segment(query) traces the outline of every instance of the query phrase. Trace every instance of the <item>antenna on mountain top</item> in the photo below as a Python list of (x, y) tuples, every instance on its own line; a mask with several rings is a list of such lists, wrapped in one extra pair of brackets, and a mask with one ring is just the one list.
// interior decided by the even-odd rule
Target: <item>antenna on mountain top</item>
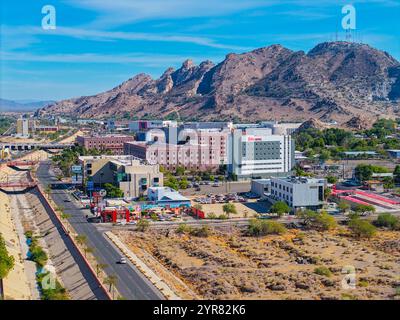
[(345, 37), (346, 41), (351, 42), (352, 38), (351, 30), (350, 29), (346, 29), (346, 35)]

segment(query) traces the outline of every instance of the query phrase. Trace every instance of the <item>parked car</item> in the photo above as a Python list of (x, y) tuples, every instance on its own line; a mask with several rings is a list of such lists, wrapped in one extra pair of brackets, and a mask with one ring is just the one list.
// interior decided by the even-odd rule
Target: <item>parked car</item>
[(119, 261), (119, 264), (127, 264), (127, 261), (125, 257), (121, 257)]

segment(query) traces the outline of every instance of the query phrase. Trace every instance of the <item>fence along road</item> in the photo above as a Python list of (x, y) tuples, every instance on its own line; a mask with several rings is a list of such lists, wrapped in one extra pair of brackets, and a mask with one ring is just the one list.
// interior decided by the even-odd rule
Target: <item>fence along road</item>
[[(74, 203), (71, 199), (69, 194), (64, 190), (52, 190), (51, 197), (58, 206), (63, 207), (65, 213), (71, 215), (69, 221), (77, 234), (86, 236), (88, 240), (88, 245), (95, 249), (94, 254), (100, 259), (101, 263), (109, 265), (105, 270), (108, 276), (113, 275), (117, 277), (116, 287), (118, 291), (125, 299), (138, 300), (161, 300), (165, 298), (162, 294), (136, 267), (129, 263), (124, 265), (118, 264), (122, 254), (107, 241), (103, 233), (97, 230), (95, 226), (87, 222), (85, 216), (85, 211)], [(45, 186), (58, 181), (50, 171), (50, 161), (40, 162), (36, 175), (41, 184)]]

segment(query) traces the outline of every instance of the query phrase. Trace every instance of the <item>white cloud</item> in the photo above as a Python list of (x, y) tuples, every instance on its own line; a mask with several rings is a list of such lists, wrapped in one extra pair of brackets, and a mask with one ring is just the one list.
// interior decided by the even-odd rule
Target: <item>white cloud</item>
[(232, 0), (112, 0), (69, 0), (68, 4), (97, 12), (99, 16), (95, 24), (103, 26), (121, 25), (144, 20), (165, 19), (171, 19), (218, 16), (226, 15), (244, 10), (268, 6), (280, 2), (273, 0), (248, 0), (244, 1)]
[(118, 40), (131, 41), (171, 42), (178, 43), (189, 43), (213, 48), (234, 50), (243, 51), (250, 49), (247, 47), (218, 43), (213, 39), (205, 37), (186, 35), (180, 35), (153, 33), (141, 33), (131, 32), (111, 31), (97, 30), (85, 28), (65, 27), (58, 27), (54, 30), (44, 30), (40, 27), (28, 26), (11, 27), (2, 25), (2, 36), (5, 36), (2, 40), (2, 46), (8, 50), (19, 48), (27, 47), (31, 44), (40, 41), (33, 36), (64, 36), (79, 39), (83, 39), (95, 41), (114, 41)]

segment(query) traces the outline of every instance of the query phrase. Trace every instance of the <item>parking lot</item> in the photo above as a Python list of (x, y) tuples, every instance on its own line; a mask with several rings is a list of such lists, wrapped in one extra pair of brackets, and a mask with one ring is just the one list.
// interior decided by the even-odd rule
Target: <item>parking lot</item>
[(251, 184), (248, 180), (244, 182), (219, 182), (216, 184), (213, 182), (200, 182), (192, 187), (185, 190), (180, 190), (181, 193), (186, 196), (197, 195), (206, 195), (210, 193), (219, 194), (236, 193), (240, 193), (249, 192), (251, 188)]
[(245, 193), (225, 193), (217, 194), (211, 193), (204, 196), (195, 196), (191, 197), (193, 205), (200, 204), (203, 212), (206, 214), (206, 217), (213, 216), (218, 217), (221, 215), (225, 215), (223, 208), (224, 204), (228, 203), (232, 203), (235, 205), (237, 213), (235, 214), (231, 214), (231, 218), (238, 218), (253, 217), (259, 214), (266, 213), (269, 211), (270, 205), (267, 201), (260, 201), (259, 198), (249, 192)]

